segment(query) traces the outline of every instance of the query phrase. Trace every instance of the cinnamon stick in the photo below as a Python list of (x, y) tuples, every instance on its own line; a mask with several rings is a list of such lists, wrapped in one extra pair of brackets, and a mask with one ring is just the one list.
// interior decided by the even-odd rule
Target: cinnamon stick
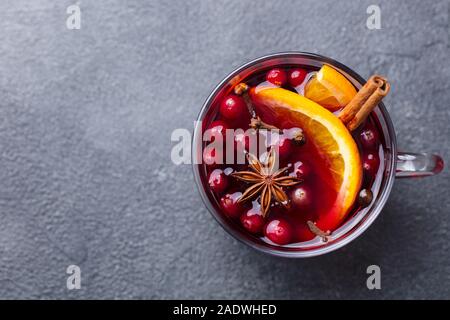
[(384, 87), (377, 88), (371, 96), (367, 100), (351, 121), (347, 124), (347, 128), (351, 131), (355, 130), (369, 115), (370, 113), (380, 102), (388, 93), (390, 89), (390, 85), (387, 81)]
[(355, 96), (339, 114), (339, 118), (347, 127), (351, 132), (355, 129), (367, 118), (370, 113), (388, 93), (390, 89), (390, 85), (386, 78), (378, 75), (375, 75), (371, 77)]

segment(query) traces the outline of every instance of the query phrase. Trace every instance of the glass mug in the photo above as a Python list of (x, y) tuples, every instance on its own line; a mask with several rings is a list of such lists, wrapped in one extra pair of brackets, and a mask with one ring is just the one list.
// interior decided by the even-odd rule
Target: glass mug
[(203, 128), (201, 124), (211, 106), (235, 85), (256, 71), (280, 65), (303, 65), (319, 69), (324, 64), (332, 66), (345, 76), (358, 90), (365, 83), (364, 79), (351, 69), (336, 61), (326, 57), (315, 54), (300, 52), (288, 52), (268, 55), (254, 60), (240, 67), (228, 75), (213, 91), (207, 99), (200, 111), (194, 131), (192, 150), (194, 177), (202, 199), (208, 210), (224, 229), (237, 239), (260, 251), (277, 256), (299, 258), (321, 255), (335, 250), (344, 246), (359, 236), (372, 224), (383, 208), (390, 194), (395, 178), (431, 176), (440, 172), (444, 165), (442, 158), (436, 154), (402, 152), (398, 151), (394, 128), (390, 117), (383, 103), (379, 104), (372, 112), (372, 116), (377, 123), (378, 129), (383, 136), (383, 147), (384, 159), (380, 159), (382, 174), (378, 174), (377, 189), (374, 193), (371, 204), (343, 223), (338, 229), (334, 230), (328, 241), (324, 242), (318, 238), (314, 241), (308, 242), (303, 245), (287, 246), (278, 246), (269, 244), (257, 238), (234, 226), (219, 212), (209, 189), (202, 181), (203, 172), (201, 162), (202, 153), (201, 146)]

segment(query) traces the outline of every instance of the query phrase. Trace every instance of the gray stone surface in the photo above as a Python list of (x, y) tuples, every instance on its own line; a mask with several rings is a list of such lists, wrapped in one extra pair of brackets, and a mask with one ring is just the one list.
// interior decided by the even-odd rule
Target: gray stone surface
[[(439, 153), (449, 162), (450, 82), (448, 1), (378, 1), (382, 11), (382, 30), (369, 31), (366, 27), (366, 8), (375, 1), (160, 1), (82, 0), (82, 30), (69, 30), (65, 28), (66, 9), (73, 1), (0, 1), (0, 298), (278, 298), (282, 299), (353, 298), (450, 298), (450, 237), (449, 170), (429, 179), (397, 181), (385, 210), (365, 234), (348, 246), (332, 254), (308, 260), (288, 260), (263, 255), (239, 243), (223, 231), (205, 209), (196, 191), (190, 166), (174, 166), (170, 160), (170, 134), (176, 128), (192, 128), (199, 109), (210, 91), (227, 73), (250, 59), (273, 52), (296, 50), (315, 52), (332, 57), (348, 65), (366, 77), (375, 72), (388, 75), (394, 87), (386, 103), (397, 129), (399, 145), (411, 151), (427, 150)], [(382, 291), (367, 291), (365, 269), (372, 263), (382, 267)], [(71, 291), (66, 290), (66, 266), (77, 263), (82, 269), (82, 289)]]

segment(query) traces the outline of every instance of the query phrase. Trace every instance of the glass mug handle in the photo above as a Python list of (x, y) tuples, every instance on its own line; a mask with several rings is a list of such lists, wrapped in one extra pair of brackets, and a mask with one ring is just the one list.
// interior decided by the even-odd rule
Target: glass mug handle
[(401, 152), (397, 152), (397, 163), (396, 178), (416, 177), (420, 177), (429, 176), (435, 175), (441, 172), (444, 166), (444, 162), (442, 158), (438, 155), (430, 153), (419, 153)]

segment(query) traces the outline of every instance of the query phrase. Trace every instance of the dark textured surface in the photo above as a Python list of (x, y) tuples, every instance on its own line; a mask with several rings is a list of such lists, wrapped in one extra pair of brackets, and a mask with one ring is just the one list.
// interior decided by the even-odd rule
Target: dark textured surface
[[(439, 153), (449, 162), (450, 81), (448, 1), (381, 1), (382, 30), (369, 31), (366, 27), (366, 8), (372, 1), (213, 1), (81, 1), (82, 30), (69, 30), (65, 28), (66, 10), (71, 1), (0, 1), (0, 298), (282, 298), (450, 298), (450, 235), (449, 174), (447, 169), (439, 176), (427, 179), (397, 181), (385, 210), (365, 234), (345, 248), (326, 256), (305, 260), (286, 260), (260, 254), (233, 240), (207, 213), (197, 193), (189, 166), (174, 166), (170, 160), (170, 134), (176, 128), (191, 128), (201, 105), (214, 86), (229, 72), (246, 61), (271, 52), (295, 50), (315, 52), (332, 57), (356, 70), (365, 77), (375, 72), (387, 75), (394, 87), (386, 103), (397, 129), (399, 145), (411, 151), (427, 150)], [(369, 291), (366, 287), (366, 266), (377, 263), (382, 269), (382, 291)], [(65, 269), (70, 264), (78, 264), (82, 271), (82, 290), (67, 291)]]

